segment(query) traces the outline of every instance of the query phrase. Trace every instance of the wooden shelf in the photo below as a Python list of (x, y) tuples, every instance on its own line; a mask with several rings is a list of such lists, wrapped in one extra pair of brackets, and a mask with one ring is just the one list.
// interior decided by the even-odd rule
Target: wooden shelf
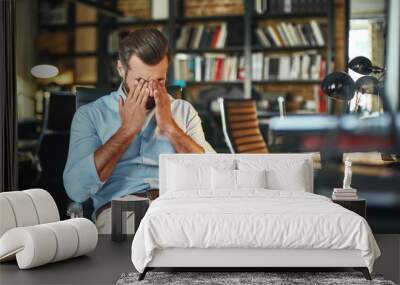
[(326, 46), (294, 46), (286, 47), (288, 46), (282, 47), (267, 47), (256, 45), (258, 46), (252, 46), (252, 51), (285, 51), (289, 52), (293, 51), (310, 50), (317, 50), (326, 49)]
[(89, 22), (87, 23), (83, 23), (67, 24), (60, 24), (52, 25), (44, 24), (39, 26), (39, 29), (42, 30), (52, 30), (50, 31), (57, 30), (73, 30), (80, 27), (97, 27), (99, 23), (95, 22)]
[(275, 13), (260, 15), (258, 14), (254, 15), (256, 19), (260, 20), (277, 19), (283, 19), (302, 18), (312, 18), (327, 17), (329, 13), (325, 12), (301, 13), (297, 12), (295, 13)]
[(168, 24), (168, 19), (131, 19), (124, 21), (124, 20), (111, 23), (105, 23), (106, 27), (110, 28), (123, 27), (137, 25), (147, 25), (151, 24), (158, 25), (164, 25)]
[(176, 21), (179, 22), (206, 22), (219, 21), (238, 20), (243, 20), (244, 16), (245, 15), (222, 15), (218, 16), (208, 16), (190, 17), (176, 18)]
[(187, 81), (185, 82), (187, 86), (204, 85), (222, 85), (243, 84), (243, 82), (242, 80), (232, 81), (224, 81), (220, 80), (222, 81)]
[(213, 49), (214, 48), (207, 48), (189, 49), (179, 49), (175, 50), (175, 53), (197, 53), (195, 54), (204, 53), (217, 53), (236, 52), (243, 52), (244, 48), (245, 47), (229, 47)]
[(76, 53), (58, 54), (47, 54), (49, 53), (43, 54), (38, 54), (38, 58), (45, 59), (43, 58), (48, 58), (56, 60), (73, 58), (76, 57), (89, 57), (98, 56), (98, 53), (96, 52), (79, 52), (81, 53)]
[(257, 84), (319, 84), (323, 81), (321, 80), (252, 80), (252, 83)]

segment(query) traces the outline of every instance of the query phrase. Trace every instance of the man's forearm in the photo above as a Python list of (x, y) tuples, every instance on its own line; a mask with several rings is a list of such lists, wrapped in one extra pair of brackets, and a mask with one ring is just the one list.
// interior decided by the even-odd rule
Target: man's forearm
[(173, 126), (169, 128), (169, 130), (165, 132), (165, 134), (168, 138), (175, 149), (177, 153), (203, 153), (205, 152), (203, 148), (203, 147), (198, 144), (189, 136), (184, 132), (182, 130), (175, 122)]
[(99, 177), (102, 182), (104, 182), (108, 179), (112, 172), (115, 166), (120, 158), (126, 150), (131, 142), (133, 141), (136, 136), (136, 134), (131, 135), (127, 132), (120, 128), (109, 140), (94, 153), (94, 159), (97, 172)]

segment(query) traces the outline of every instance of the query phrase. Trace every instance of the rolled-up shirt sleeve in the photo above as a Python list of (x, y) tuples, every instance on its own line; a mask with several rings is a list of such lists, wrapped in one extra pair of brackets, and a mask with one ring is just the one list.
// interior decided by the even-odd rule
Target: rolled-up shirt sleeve
[(82, 202), (88, 199), (90, 195), (95, 193), (100, 189), (103, 184), (100, 180), (95, 166), (94, 157), (94, 153), (102, 144), (97, 134), (96, 129), (92, 121), (87, 114), (85, 106), (82, 106), (75, 114), (72, 123), (71, 128), (69, 150), (67, 162), (63, 174), (64, 186), (68, 195), (73, 201)]
[(189, 105), (188, 117), (186, 125), (186, 134), (189, 136), (198, 144), (203, 148), (205, 153), (216, 153), (214, 149), (212, 147), (207, 141), (205, 137), (203, 129), (201, 120), (197, 112), (191, 104), (187, 104)]

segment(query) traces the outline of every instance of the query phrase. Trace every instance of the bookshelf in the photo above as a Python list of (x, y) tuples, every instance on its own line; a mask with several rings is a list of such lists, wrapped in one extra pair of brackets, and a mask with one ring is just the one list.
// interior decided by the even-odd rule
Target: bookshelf
[[(170, 51), (174, 59), (177, 54), (185, 55), (199, 58), (214, 57), (220, 55), (227, 57), (239, 57), (238, 62), (242, 57), (242, 66), (237, 67), (243, 75), (231, 80), (227, 80), (223, 77), (197, 80), (191, 79), (183, 80), (186, 87), (197, 90), (211, 86), (222, 86), (227, 85), (242, 86), (244, 90), (244, 96), (249, 98), (253, 88), (263, 91), (288, 89), (293, 90), (307, 89), (308, 93), (321, 82), (321, 78), (266, 78), (254, 77), (254, 53), (262, 54), (263, 58), (270, 56), (292, 56), (299, 53), (320, 55), (326, 62), (325, 72), (327, 73), (333, 70), (334, 48), (334, 0), (320, 0), (324, 8), (319, 11), (304, 11), (300, 12), (292, 6), (291, 12), (284, 12), (277, 9), (273, 11), (271, 6), (266, 13), (260, 14), (256, 11), (257, 0), (240, 1), (243, 7), (238, 14), (237, 9), (232, 14), (188, 15), (186, 5), (192, 5), (196, 1), (180, 0), (168, 0), (169, 17), (165, 19), (151, 19), (148, 14), (145, 18), (131, 17), (120, 19), (106, 16), (97, 12), (95, 18), (84, 22), (76, 20), (77, 8), (75, 3), (68, 2), (69, 10), (66, 23), (48, 24), (39, 24), (39, 30), (51, 33), (67, 32), (72, 39), (68, 46), (68, 51), (61, 53), (46, 53), (46, 58), (54, 61), (71, 62), (84, 58), (93, 58), (96, 62), (96, 75), (91, 85), (99, 87), (116, 87), (118, 83), (118, 75), (112, 71), (117, 55), (116, 49), (110, 51), (110, 34), (142, 27), (157, 27), (164, 31), (170, 42)], [(259, 27), (266, 27), (283, 23), (291, 23), (295, 26), (308, 24), (311, 20), (323, 25), (324, 44), (311, 44), (303, 42), (296, 45), (272, 46), (266, 46), (259, 42), (255, 30)], [(222, 25), (230, 26), (230, 22), (241, 26), (242, 30), (234, 36), (240, 40), (234, 44), (225, 44), (217, 48), (205, 45), (193, 47), (189, 46), (179, 47), (177, 43), (185, 26), (197, 27), (201, 25), (207, 27)], [(76, 52), (74, 38), (77, 30), (83, 28), (94, 28), (96, 32), (96, 50)], [(176, 82), (175, 73), (175, 67), (172, 61), (169, 72), (169, 84)], [(115, 10), (122, 5), (118, 0), (108, 0), (105, 4)], [(300, 1), (292, 0), (293, 3), (305, 3), (308, 1)], [(274, 5), (280, 1), (270, 0)], [(74, 79), (73, 85), (81, 83)], [(39, 0), (40, 3), (49, 0)], [(122, 0), (126, 4), (128, 0)]]

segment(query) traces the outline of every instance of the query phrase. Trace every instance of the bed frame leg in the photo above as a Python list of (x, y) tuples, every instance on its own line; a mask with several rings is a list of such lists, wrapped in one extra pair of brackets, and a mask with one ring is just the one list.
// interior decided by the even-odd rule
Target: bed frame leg
[(146, 273), (148, 272), (148, 268), (146, 267), (143, 272), (139, 274), (138, 281), (142, 281), (145, 277)]
[(356, 269), (354, 270), (360, 271), (362, 272), (366, 280), (372, 280), (371, 276), (367, 267), (357, 267), (353, 269)]

